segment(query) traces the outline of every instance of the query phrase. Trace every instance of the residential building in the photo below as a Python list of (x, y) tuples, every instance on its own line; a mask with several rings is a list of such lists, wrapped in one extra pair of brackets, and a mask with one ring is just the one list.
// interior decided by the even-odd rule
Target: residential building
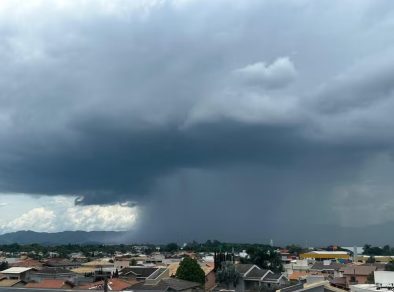
[(33, 268), (19, 267), (11, 267), (11, 268), (1, 271), (0, 275), (1, 275), (10, 280), (21, 280), (26, 281), (26, 282), (30, 280), (30, 277), (33, 270)]
[(326, 260), (330, 259), (334, 260), (338, 259), (343, 260), (349, 260), (350, 256), (349, 252), (343, 251), (311, 251), (309, 252), (300, 254), (300, 259), (305, 259), (322, 260)]
[(236, 264), (235, 267), (238, 272), (239, 272), (240, 276), (239, 282), (235, 288), (236, 292), (240, 292), (254, 290), (261, 290), (262, 288), (275, 289), (279, 288), (288, 284), (289, 282), (288, 278), (284, 274), (278, 273), (274, 273), (271, 271), (266, 269), (262, 269), (255, 265), (251, 264)]
[(71, 271), (67, 269), (60, 268), (54, 267), (56, 268), (50, 267), (46, 267), (39, 270), (33, 271), (30, 278), (35, 281), (39, 282), (44, 279), (61, 279), (66, 280), (74, 278), (77, 275)]
[(125, 279), (131, 279), (140, 280), (140, 281), (144, 280), (150, 276), (160, 268), (156, 267), (152, 267), (134, 266), (130, 266), (119, 270), (119, 277)]
[(316, 272), (318, 272), (326, 275), (332, 278), (343, 277), (342, 270), (344, 266), (345, 265), (329, 260), (326, 260), (322, 261), (318, 261), (313, 264), (310, 269), (311, 273)]
[(342, 272), (346, 282), (346, 287), (347, 289), (350, 285), (361, 284), (366, 284), (369, 276), (377, 269), (376, 266), (358, 265), (350, 265), (343, 268)]
[(65, 281), (61, 279), (43, 279), (43, 280), (36, 282), (30, 282), (25, 285), (24, 288), (45, 289), (69, 289), (73, 288), (73, 285), (69, 282)]
[(169, 291), (190, 292), (201, 291), (201, 284), (199, 283), (187, 281), (175, 278), (167, 278), (163, 279), (154, 284), (138, 283), (124, 290), (131, 290), (136, 292), (141, 291)]

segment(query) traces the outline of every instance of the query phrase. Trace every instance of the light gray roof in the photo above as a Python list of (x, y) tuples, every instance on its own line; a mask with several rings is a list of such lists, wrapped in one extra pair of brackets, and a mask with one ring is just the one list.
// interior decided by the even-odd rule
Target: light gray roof
[(278, 273), (268, 273), (266, 277), (264, 277), (264, 280), (271, 281), (277, 281), (281, 276), (282, 278), (282, 274)]
[(263, 277), (268, 271), (269, 270), (261, 269), (260, 269), (256, 267), (254, 267), (250, 272), (245, 275), (247, 279), (248, 278), (257, 278), (259, 279)]
[(326, 270), (335, 270), (337, 271), (341, 269), (344, 265), (339, 263), (333, 262), (332, 262), (328, 265), (324, 265), (324, 263), (322, 262), (315, 262), (311, 268), (311, 270), (317, 270), (321, 271)]

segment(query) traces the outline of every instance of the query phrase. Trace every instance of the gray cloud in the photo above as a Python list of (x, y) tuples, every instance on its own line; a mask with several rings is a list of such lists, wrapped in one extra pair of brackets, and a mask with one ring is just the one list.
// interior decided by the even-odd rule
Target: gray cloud
[[(182, 240), (214, 238), (263, 241), (272, 236), (284, 241), (299, 238), (290, 231), (299, 226), (310, 225), (318, 236), (320, 226), (351, 227), (359, 224), (345, 215), (377, 207), (363, 201), (381, 202), (382, 214), (370, 221), (360, 216), (361, 224), (386, 224), (394, 219), (385, 212), (392, 204), (390, 199), (393, 139), (391, 132), (393, 103), (391, 83), (394, 60), (389, 32), (393, 27), (392, 12), (373, 1), (360, 1), (357, 6), (340, 2), (299, 1), (235, 1), (230, 4), (220, 1), (172, 1), (156, 2), (90, 1), (69, 3), (38, 1), (35, 6), (6, 4), (0, 8), (0, 191), (38, 195), (75, 195), (80, 197), (76, 204), (127, 202), (141, 206), (140, 236), (154, 240)], [(387, 163), (384, 168), (375, 166), (382, 156)], [(351, 205), (348, 200), (361, 203)]]

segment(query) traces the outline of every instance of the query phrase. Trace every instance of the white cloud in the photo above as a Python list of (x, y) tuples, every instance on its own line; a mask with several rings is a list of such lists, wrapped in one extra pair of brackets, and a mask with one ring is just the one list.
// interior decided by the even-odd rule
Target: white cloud
[(54, 224), (56, 220), (56, 216), (54, 211), (47, 209), (43, 207), (38, 207), (40, 208), (35, 208), (24, 214), (16, 218), (5, 224), (1, 225), (0, 230), (7, 231), (28, 230), (43, 231), (50, 232), (55, 230), (55, 226)]
[(245, 66), (245, 67), (235, 70), (233, 73), (244, 82), (249, 85), (258, 86), (268, 89), (276, 89), (281, 88), (287, 85), (295, 79), (297, 75), (297, 72), (294, 65), (291, 60), (287, 57), (283, 57), (275, 60), (272, 64), (268, 65), (263, 62), (259, 62)]
[(247, 123), (278, 124), (287, 124), (297, 122), (302, 116), (303, 112), (298, 103), (298, 97), (288, 94), (282, 90), (296, 77), (297, 73), (292, 61), (287, 57), (282, 57), (275, 60), (270, 66), (263, 62), (255, 63), (233, 71), (228, 76), (224, 78), (226, 86), (204, 98), (193, 107), (186, 122), (186, 126), (192, 125), (198, 123), (210, 122), (222, 119), (230, 119)]
[(102, 206), (94, 205), (92, 206), (76, 206), (67, 209), (64, 215), (66, 221), (65, 228), (69, 229), (96, 230), (130, 230), (135, 224), (137, 215), (136, 213), (136, 209), (125, 206), (118, 205)]
[(84, 230), (88, 231), (99, 230), (128, 230), (132, 229), (136, 222), (138, 212), (136, 207), (131, 207), (121, 204), (98, 206), (100, 205), (78, 206), (73, 205), (74, 197), (57, 196), (55, 197), (45, 197), (41, 200), (37, 200), (36, 204), (41, 204), (44, 200), (45, 206), (36, 207), (22, 214), (18, 214), (17, 208), (7, 208), (9, 212), (14, 213), (14, 216), (7, 222), (0, 223), (0, 231), (7, 232), (22, 230), (30, 230), (42, 232), (51, 232), (69, 230)]

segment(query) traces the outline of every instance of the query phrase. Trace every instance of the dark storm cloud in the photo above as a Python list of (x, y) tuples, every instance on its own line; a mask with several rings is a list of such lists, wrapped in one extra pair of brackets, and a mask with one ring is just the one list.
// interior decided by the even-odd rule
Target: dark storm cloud
[[(272, 237), (285, 241), (291, 238), (276, 231), (282, 230), (286, 233), (315, 219), (311, 227), (319, 235), (318, 226), (357, 226), (353, 213), (379, 207), (383, 214), (392, 203), (390, 196), (393, 138), (391, 133), (393, 101), (392, 74), (394, 70), (393, 40), (385, 37), (392, 26), (392, 13), (371, 1), (359, 1), (355, 4), (329, 1), (236, 1), (232, 2), (156, 1), (62, 2), (36, 1), (34, 6), (22, 5), (18, 8), (7, 2), (0, 10), (0, 192), (42, 195), (65, 194), (79, 196), (75, 204), (102, 204), (120, 202), (139, 205), (142, 210), (139, 237), (154, 240), (182, 240), (214, 238), (244, 241), (265, 241)], [(361, 216), (355, 216), (364, 224), (384, 224), (394, 218), (381, 214), (370, 222)]]

